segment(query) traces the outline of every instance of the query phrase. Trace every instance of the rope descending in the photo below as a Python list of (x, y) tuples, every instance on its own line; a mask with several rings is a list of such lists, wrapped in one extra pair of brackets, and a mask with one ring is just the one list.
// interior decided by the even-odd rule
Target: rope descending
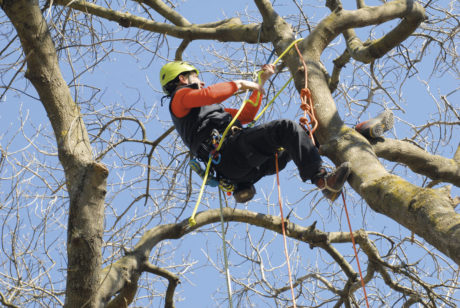
[[(303, 65), (305, 75), (304, 86), (300, 92), (301, 103), (300, 107), (304, 114), (300, 117), (299, 121), (303, 128), (308, 132), (313, 143), (315, 145), (314, 133), (318, 127), (318, 120), (316, 119), (313, 100), (311, 92), (308, 86), (308, 70), (304, 59), (297, 45), (301, 39), (297, 39), (288, 46), (285, 50), (273, 63), (274, 66), (294, 45)], [(285, 254), (288, 268), (289, 281), (293, 303), (293, 307), (296, 308), (294, 289), (291, 274), (289, 258), (287, 247), (286, 233), (283, 210), (282, 211), (281, 191), (279, 178), (278, 153), (276, 153), (276, 174), (278, 190), (278, 199), (279, 203)], [(195, 217), (199, 204), (201, 200), (205, 185), (208, 181), (208, 177), (213, 157), (210, 155), (204, 174), (201, 174), (203, 181), (195, 207), (189, 220), (190, 228), (196, 225)], [(352, 229), (347, 209), (344, 193), (342, 192), (342, 197), (349, 227), (355, 255), (358, 267), (367, 308), (369, 307), (366, 289), (359, 261)], [(228, 268), (224, 224), (224, 220), (222, 214), (222, 201), (220, 193), (219, 195), (220, 199), (222, 234), (227, 282), (227, 288), (229, 296), (229, 301), (230, 307), (232, 307), (231, 288), (231, 280)], [(248, 101), (246, 99), (248, 92), (246, 90), (246, 95), (240, 108), (235, 116), (223, 133), (218, 144), (215, 149), (215, 153), (218, 153), (228, 132), (241, 113)], [(264, 113), (274, 100), (284, 89), (292, 79), (292, 76), (289, 80), (253, 121), (248, 125), (253, 126), (256, 120)], [(258, 77), (260, 81), (260, 73)], [(221, 185), (218, 186), (222, 189)]]

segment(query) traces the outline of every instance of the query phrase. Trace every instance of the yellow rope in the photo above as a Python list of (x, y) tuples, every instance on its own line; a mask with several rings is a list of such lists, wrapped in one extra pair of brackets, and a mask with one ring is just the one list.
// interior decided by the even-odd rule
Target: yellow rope
[[(208, 161), (205, 173), (198, 198), (191, 216), (189, 219), (189, 224), (191, 228), (197, 224), (195, 219), (196, 213), (202, 197), (209, 173), (212, 160), (211, 156)], [(221, 139), (217, 148), (216, 147), (216, 152), (218, 152), (222, 146), (225, 139), (229, 131), (243, 110), (245, 106), (249, 100), (246, 99), (249, 92), (249, 90), (247, 90), (242, 104), (236, 115), (234, 116), (232, 120), (226, 128), (223, 133)], [(275, 66), (277, 62), (282, 59), (287, 52), (298, 42), (302, 40), (302, 37), (292, 42), (283, 52), (273, 63)], [(271, 104), (274, 100), (288, 84), (292, 80), (292, 76), (289, 81), (285, 84), (279, 93), (271, 100), (269, 104)], [(259, 114), (257, 118), (268, 108), (266, 106), (260, 114)], [(260, 93), (258, 95), (256, 102), (259, 103)], [(260, 80), (261, 71), (258, 74), (258, 82)]]
[(293, 78), (292, 76), (285, 84), (275, 95), (256, 117), (254, 119), (251, 123), (251, 124), (256, 122), (262, 115), (262, 114), (266, 112), (266, 111), (272, 104), (275, 100), (282, 92), (292, 80)]
[(276, 64), (281, 58), (283, 58), (286, 53), (298, 42), (304, 39), (301, 38), (299, 39), (298, 39), (292, 42), (285, 50), (273, 63), (273, 65), (277, 65)]
[(205, 173), (205, 175), (203, 178), (203, 182), (201, 186), (198, 198), (194, 209), (190, 218), (189, 219), (189, 223), (190, 227), (192, 227), (196, 225), (195, 216), (204, 191), (204, 188), (206, 184), (208, 177), (210, 169), (210, 167), (212, 162), (212, 158), (210, 157), (208, 161)]

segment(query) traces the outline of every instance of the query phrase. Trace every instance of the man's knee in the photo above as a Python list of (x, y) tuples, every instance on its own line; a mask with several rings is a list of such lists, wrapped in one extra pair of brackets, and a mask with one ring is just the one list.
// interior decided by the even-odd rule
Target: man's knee
[(302, 127), (296, 122), (292, 120), (288, 119), (280, 119), (272, 121), (272, 124), (279, 129), (283, 131), (292, 132), (296, 132), (303, 131)]

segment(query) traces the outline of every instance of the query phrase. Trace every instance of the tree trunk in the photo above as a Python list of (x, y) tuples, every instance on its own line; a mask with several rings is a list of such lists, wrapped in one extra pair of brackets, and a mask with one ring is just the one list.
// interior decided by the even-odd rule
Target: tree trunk
[[(354, 130), (345, 126), (338, 112), (330, 90), (327, 72), (320, 60), (322, 52), (332, 39), (341, 33), (343, 25), (356, 17), (348, 12), (338, 10), (323, 20), (307, 38), (298, 44), (301, 52), (307, 64), (308, 84), (314, 103), (314, 111), (319, 124), (318, 128), (315, 134), (321, 145), (322, 154), (327, 156), (337, 165), (345, 161), (352, 162), (352, 173), (349, 179), (350, 184), (368, 203), (372, 209), (391, 218), (420, 236), (460, 265), (460, 215), (454, 211), (455, 202), (450, 198), (450, 191), (446, 189), (436, 190), (418, 187), (399, 177), (389, 174), (380, 162), (368, 140)], [(397, 27), (386, 36), (385, 51), (401, 42), (401, 37), (408, 37), (424, 18), (424, 10), (410, 1), (397, 1), (388, 4), (387, 13), (389, 18), (393, 15), (408, 17), (400, 22), (405, 26)], [(288, 65), (299, 93), (305, 82), (304, 73), (297, 53), (291, 52), (282, 60)], [(281, 32), (275, 31), (272, 35), (272, 40), (278, 52), (284, 50), (286, 43), (278, 38), (288, 36), (288, 29), (284, 26)], [(392, 39), (396, 31), (399, 31), (398, 40)], [(366, 24), (373, 21), (370, 19), (361, 23)], [(265, 13), (264, 20), (271, 13)], [(257, 0), (259, 4), (266, 0)], [(409, 21), (410, 27), (405, 25)]]
[(79, 108), (72, 98), (68, 87), (61, 74), (55, 49), (45, 20), (38, 5), (38, 1), (22, 0), (8, 0), (3, 2), (3, 8), (16, 29), (25, 54), (27, 65), (26, 77), (31, 81), (37, 92), (51, 122), (57, 143), (59, 158), (64, 169), (70, 200), (70, 205), (68, 231), (68, 261), (66, 299), (66, 307), (95, 307), (96, 300), (95, 295), (100, 283), (101, 255), (101, 249), (103, 230), (104, 201), (106, 190), (106, 179), (109, 171), (101, 164), (93, 161), (89, 140), (85, 126), (82, 120)]
[(352, 173), (349, 179), (350, 184), (366, 201), (372, 209), (389, 217), (396, 221), (424, 239), (460, 265), (460, 214), (456, 213), (454, 209), (455, 204), (451, 197), (449, 189), (434, 189), (418, 187), (399, 177), (391, 174), (382, 166), (371, 145), (365, 138), (354, 130), (344, 125), (338, 114), (330, 91), (326, 75), (319, 61), (314, 63), (312, 55), (305, 51), (304, 58), (311, 59), (308, 63), (308, 84), (313, 96), (316, 116), (319, 122), (317, 136), (321, 144), (322, 154), (326, 155), (337, 165), (345, 161), (352, 162)]

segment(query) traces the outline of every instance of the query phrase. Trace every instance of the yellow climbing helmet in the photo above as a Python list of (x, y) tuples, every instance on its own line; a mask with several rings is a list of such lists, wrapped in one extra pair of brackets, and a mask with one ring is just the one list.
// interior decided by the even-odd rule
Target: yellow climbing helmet
[(164, 92), (167, 94), (169, 94), (165, 87), (169, 82), (173, 80), (182, 73), (187, 72), (194, 71), (198, 74), (200, 73), (199, 72), (195, 67), (188, 63), (183, 61), (173, 61), (175, 62), (170, 62), (166, 64), (161, 68), (160, 73), (160, 82)]

